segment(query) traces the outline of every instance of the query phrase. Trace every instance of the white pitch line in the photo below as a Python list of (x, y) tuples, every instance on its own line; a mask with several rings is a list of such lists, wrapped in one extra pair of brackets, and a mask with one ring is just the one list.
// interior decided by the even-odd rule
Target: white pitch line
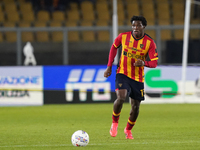
[[(8, 147), (6, 148), (13, 147), (11, 148), (18, 147), (70, 147), (68, 146), (73, 147), (73, 145), (71, 144), (62, 144), (56, 145), (56, 144), (54, 145), (4, 145), (0, 146), (0, 148), (1, 148), (5, 147), (4, 148)], [(104, 143), (92, 143), (87, 145), (98, 145), (96, 146), (101, 145), (120, 145), (127, 144), (127, 143), (127, 142), (125, 143), (106, 143), (108, 144)], [(200, 143), (200, 141), (193, 141), (177, 142), (169, 142), (167, 141), (162, 143), (174, 144), (178, 144), (191, 143)], [(128, 144), (138, 144), (142, 145), (141, 144), (145, 145), (148, 144), (157, 144), (157, 142), (135, 142), (133, 141), (132, 143), (128, 143)]]

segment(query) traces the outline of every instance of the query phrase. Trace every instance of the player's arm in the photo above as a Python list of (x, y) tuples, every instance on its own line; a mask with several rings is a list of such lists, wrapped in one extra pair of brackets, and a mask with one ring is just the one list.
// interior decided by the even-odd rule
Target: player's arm
[(152, 68), (156, 68), (157, 66), (158, 54), (156, 48), (156, 44), (154, 42), (153, 40), (150, 46), (149, 50), (147, 54), (146, 60), (144, 62), (144, 66), (147, 67)]
[(109, 54), (109, 57), (107, 67), (105, 72), (104, 73), (104, 77), (109, 77), (111, 75), (112, 71), (112, 65), (114, 61), (114, 59), (117, 53), (118, 48), (121, 46), (121, 40), (122, 34), (119, 34), (119, 35), (115, 40), (111, 47)]

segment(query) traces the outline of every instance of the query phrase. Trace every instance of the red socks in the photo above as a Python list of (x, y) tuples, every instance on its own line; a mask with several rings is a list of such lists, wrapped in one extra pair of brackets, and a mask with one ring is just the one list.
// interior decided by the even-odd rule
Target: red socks
[(129, 117), (126, 128), (127, 130), (131, 130), (135, 124), (136, 122), (135, 120), (134, 122), (130, 120), (130, 119)]
[(115, 123), (119, 123), (118, 122), (120, 115), (121, 112), (117, 114), (113, 111), (112, 117), (113, 121), (111, 122)]

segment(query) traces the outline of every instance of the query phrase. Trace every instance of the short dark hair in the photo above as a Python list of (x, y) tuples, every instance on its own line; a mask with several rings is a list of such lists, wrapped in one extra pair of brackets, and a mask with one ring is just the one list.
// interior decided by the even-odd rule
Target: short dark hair
[(130, 21), (131, 21), (131, 25), (133, 21), (141, 21), (143, 26), (147, 26), (147, 22), (145, 18), (146, 17), (140, 16), (133, 16)]

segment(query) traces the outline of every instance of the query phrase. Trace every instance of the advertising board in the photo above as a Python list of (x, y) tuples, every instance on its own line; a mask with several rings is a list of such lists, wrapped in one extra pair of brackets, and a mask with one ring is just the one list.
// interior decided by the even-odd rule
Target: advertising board
[(4, 106), (31, 105), (43, 105), (43, 90), (42, 92), (43, 86), (43, 82), (42, 67), (36, 67), (30, 66), (32, 67), (0, 67), (0, 106)]

